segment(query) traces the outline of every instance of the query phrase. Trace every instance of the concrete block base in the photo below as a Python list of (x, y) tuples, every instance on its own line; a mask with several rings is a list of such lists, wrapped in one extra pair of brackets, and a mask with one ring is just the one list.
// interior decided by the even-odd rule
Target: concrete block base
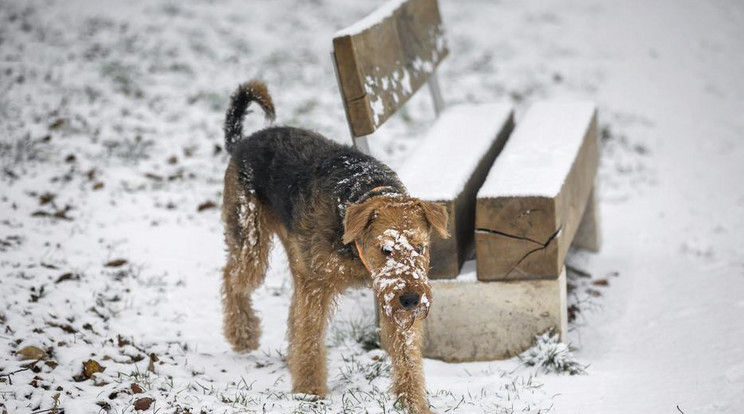
[(449, 362), (458, 362), (506, 359), (519, 354), (531, 346), (536, 335), (552, 327), (559, 329), (562, 340), (567, 330), (566, 273), (564, 267), (559, 278), (551, 280), (519, 280), (486, 282), (476, 281), (431, 281), (434, 300), (428, 317), (424, 320), (425, 334), (423, 353), (425, 357), (443, 360)]

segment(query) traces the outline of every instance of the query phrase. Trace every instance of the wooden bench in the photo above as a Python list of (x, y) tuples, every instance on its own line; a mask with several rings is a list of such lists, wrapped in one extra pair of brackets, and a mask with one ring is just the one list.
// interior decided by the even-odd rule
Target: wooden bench
[[(591, 196), (599, 161), (595, 105), (587, 103), (567, 103), (541, 102), (532, 106), (521, 120), (509, 143), (491, 170), (486, 181), (478, 192), (476, 223), (477, 272), (479, 280), (528, 279), (545, 279), (558, 278), (570, 246), (573, 242), (587, 206), (591, 203), (584, 233), (588, 236), (596, 233), (598, 226), (590, 227), (596, 220), (595, 200)], [(599, 239), (595, 236), (593, 242), (583, 242), (584, 247), (599, 249)]]
[(470, 361), (508, 358), (517, 355), (531, 345), (535, 335), (552, 328), (557, 330), (563, 338), (567, 330), (567, 307), (565, 259), (570, 244), (595, 250), (599, 249), (598, 216), (593, 187), (599, 160), (595, 105), (585, 103), (542, 103), (535, 103), (519, 121), (508, 142), (491, 169), (477, 196), (476, 219), (476, 250), (477, 280), (441, 284), (432, 289), (435, 301), (426, 323), (427, 338), (424, 347), (424, 355), (449, 361)]
[[(375, 131), (423, 85), (428, 84), (438, 119), (398, 172), (412, 196), (443, 203), (449, 211), (451, 240), (432, 239), (431, 270), (431, 283), (435, 302), (425, 323), (424, 356), (449, 361), (468, 361), (510, 358), (530, 346), (535, 335), (553, 327), (563, 335), (567, 328), (565, 257), (570, 244), (599, 249), (598, 218), (593, 186), (598, 160), (595, 108), (589, 104), (535, 104), (519, 122), (513, 134), (514, 122), (510, 105), (488, 104), (445, 107), (437, 84), (436, 69), (448, 53), (436, 0), (391, 0), (361, 21), (337, 33), (333, 41), (333, 61), (353, 141), (360, 150), (369, 154), (369, 142)], [(454, 280), (474, 245), (477, 259), (477, 280)]]
[(436, 0), (392, 0), (359, 22), (337, 33), (333, 41), (333, 60), (350, 129), (355, 144), (361, 151), (369, 153), (368, 138), (422, 86), (428, 83), (438, 118), (421, 143), (397, 172), (411, 195), (425, 200), (443, 203), (450, 213), (449, 230), (453, 237), (444, 240), (433, 235), (431, 250), (431, 279), (456, 278), (464, 261), (473, 251), (474, 240), (475, 196), (513, 127), (511, 106), (501, 104), (461, 105), (446, 109), (440, 95), (435, 70), (448, 53)]

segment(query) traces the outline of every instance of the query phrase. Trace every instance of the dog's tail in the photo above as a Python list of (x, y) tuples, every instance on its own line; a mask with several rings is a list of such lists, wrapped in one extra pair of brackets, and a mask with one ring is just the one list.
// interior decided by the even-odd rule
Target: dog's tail
[(267, 120), (273, 122), (275, 118), (275, 112), (272, 99), (268, 92), (266, 85), (262, 82), (257, 80), (251, 80), (238, 87), (231, 97), (229, 106), (226, 115), (224, 128), (225, 136), (225, 146), (228, 153), (232, 153), (236, 143), (240, 141), (243, 137), (243, 118), (248, 108), (252, 102), (256, 102), (262, 109)]

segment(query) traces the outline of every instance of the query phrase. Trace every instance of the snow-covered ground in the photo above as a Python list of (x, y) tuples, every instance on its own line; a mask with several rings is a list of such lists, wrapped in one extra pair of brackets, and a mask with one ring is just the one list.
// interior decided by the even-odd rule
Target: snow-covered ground
[[(285, 323), (291, 283), (282, 249), (273, 252), (267, 283), (255, 295), (265, 330), (260, 351), (245, 355), (233, 354), (221, 335), (219, 284), (224, 255), (219, 210), (222, 174), (226, 163), (220, 128), (228, 95), (238, 83), (251, 78), (264, 78), (275, 98), (280, 123), (315, 129), (338, 141), (347, 140), (347, 129), (328, 55), (333, 32), (361, 18), (382, 2), (312, 1), (172, 1), (0, 0), (0, 412), (17, 413), (63, 408), (65, 412), (134, 412), (134, 403), (150, 396), (152, 412), (396, 412), (387, 392), (389, 365), (383, 351), (363, 347), (371, 332), (372, 305), (367, 292), (352, 293), (342, 302), (329, 336), (331, 398), (314, 403), (291, 393), (285, 361)], [(440, 82), (447, 102), (508, 101), (517, 107), (517, 120), (531, 102), (546, 98), (594, 100), (600, 105), (602, 164), (600, 170), (603, 249), (598, 255), (574, 252), (571, 302), (576, 311), (569, 338), (587, 375), (555, 375), (522, 365), (518, 360), (462, 364), (425, 361), (431, 403), (437, 412), (674, 413), (739, 413), (744, 405), (744, 187), (744, 24), (744, 4), (736, 0), (638, 0), (538, 2), (440, 0), (452, 52), (442, 66)], [(371, 150), (394, 167), (401, 164), (434, 116), (424, 92), (376, 136)], [(45, 352), (40, 363), (21, 359), (20, 352)], [(256, 129), (261, 117), (248, 117)]]

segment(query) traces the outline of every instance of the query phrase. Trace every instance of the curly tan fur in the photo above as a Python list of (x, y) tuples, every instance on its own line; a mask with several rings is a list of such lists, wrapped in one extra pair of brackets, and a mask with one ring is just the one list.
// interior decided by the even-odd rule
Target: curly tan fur
[[(408, 196), (394, 173), (374, 159), (329, 142), (317, 134), (292, 128), (270, 128), (246, 138), (235, 134), (242, 129), (242, 111), (254, 100), (271, 102), (265, 87), (254, 81), (236, 91), (226, 124), (232, 158), (226, 172), (223, 208), (228, 254), (223, 283), (224, 333), (237, 352), (253, 351), (259, 346), (260, 322), (252, 307), (250, 294), (263, 282), (267, 268), (272, 234), (276, 234), (287, 252), (293, 280), (293, 291), (288, 324), (289, 349), (288, 360), (293, 392), (323, 396), (328, 395), (325, 335), (336, 297), (349, 287), (372, 286), (379, 304), (381, 342), (391, 356), (393, 370), (392, 389), (411, 414), (430, 412), (426, 397), (421, 355), (422, 319), (427, 316), (432, 299), (428, 278), (430, 232), (435, 231), (446, 238), (447, 213), (445, 207)], [(335, 158), (331, 162), (317, 161), (320, 154)]]

